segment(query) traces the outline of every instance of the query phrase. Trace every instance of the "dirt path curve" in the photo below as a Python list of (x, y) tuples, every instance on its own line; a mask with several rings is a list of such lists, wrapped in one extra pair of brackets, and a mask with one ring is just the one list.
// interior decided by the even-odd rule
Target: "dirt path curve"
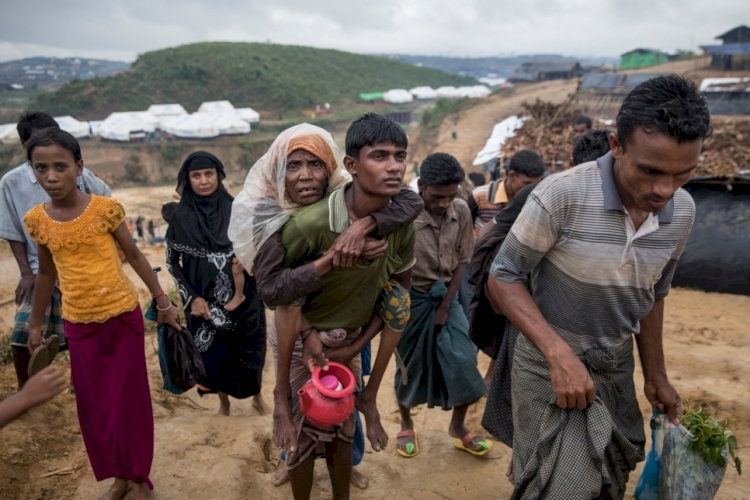
[(417, 140), (413, 160), (419, 163), (428, 155), (434, 152), (446, 152), (456, 157), (467, 172), (482, 170), (471, 165), (477, 153), (483, 148), (495, 125), (504, 119), (522, 111), (522, 102), (540, 99), (556, 103), (564, 101), (568, 96), (576, 91), (578, 80), (559, 80), (555, 81), (516, 86), (510, 96), (503, 92), (494, 94), (487, 98), (477, 100), (476, 104), (460, 113), (457, 120), (457, 139), (452, 139), (451, 132), (453, 121), (451, 117), (446, 118), (440, 128), (436, 142), (432, 144), (426, 141)]

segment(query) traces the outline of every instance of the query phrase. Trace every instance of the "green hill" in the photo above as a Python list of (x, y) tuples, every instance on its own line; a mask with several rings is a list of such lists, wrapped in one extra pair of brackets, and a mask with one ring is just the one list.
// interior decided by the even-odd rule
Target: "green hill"
[(67, 114), (90, 119), (103, 119), (109, 112), (143, 110), (152, 104), (178, 102), (192, 112), (204, 101), (228, 99), (237, 107), (249, 106), (260, 110), (297, 109), (327, 102), (336, 104), (348, 99), (354, 100), (360, 92), (386, 91), (392, 88), (410, 88), (421, 85), (437, 86), (476, 84), (475, 80), (384, 58), (310, 47), (257, 43), (210, 42), (193, 44), (151, 52), (139, 56), (130, 70), (111, 77), (72, 81), (56, 91), (38, 96), (29, 107), (58, 115)]

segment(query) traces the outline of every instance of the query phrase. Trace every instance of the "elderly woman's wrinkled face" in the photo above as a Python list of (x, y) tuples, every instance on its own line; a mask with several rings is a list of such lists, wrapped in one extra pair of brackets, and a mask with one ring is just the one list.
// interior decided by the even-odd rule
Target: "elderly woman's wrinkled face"
[(302, 149), (294, 150), (287, 158), (285, 180), (286, 190), (293, 202), (305, 206), (316, 202), (323, 198), (327, 187), (328, 177), (328, 171), (323, 161), (311, 153)]

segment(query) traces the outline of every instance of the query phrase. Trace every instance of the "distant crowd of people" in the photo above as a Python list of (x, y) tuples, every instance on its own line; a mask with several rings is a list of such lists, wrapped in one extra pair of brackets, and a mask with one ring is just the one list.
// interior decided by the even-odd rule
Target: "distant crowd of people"
[[(381, 422), (377, 396), (392, 356), (398, 364), (393, 384), (401, 420), (394, 451), (406, 460), (425, 452), (412, 411), (418, 404), (452, 411), (447, 431), (450, 446), (480, 459), (491, 452), (495, 439), (513, 448), (507, 475), (514, 485), (513, 499), (623, 499), (630, 473), (643, 458), (646, 440), (634, 382), (634, 344), (638, 347), (648, 402), (676, 424), (681, 416), (681, 398), (668, 379), (662, 342), (664, 300), (694, 220), (693, 200), (681, 187), (689, 178), (712, 126), (706, 101), (692, 81), (665, 75), (638, 85), (624, 100), (613, 130), (593, 130), (591, 120), (581, 116), (572, 125), (574, 145), (570, 168), (553, 174), (534, 150), (519, 151), (489, 174), (466, 174), (457, 158), (436, 152), (423, 159), (414, 191), (404, 186), (408, 140), (403, 128), (386, 117), (370, 113), (351, 123), (341, 155), (329, 131), (304, 123), (284, 130), (249, 171), (242, 192), (234, 199), (224, 187), (225, 170), (220, 158), (199, 150), (185, 158), (176, 180), (180, 201), (164, 207), (167, 266), (179, 291), (187, 323), (206, 369), (197, 392), (218, 394), (220, 414), (230, 415), (230, 398), (251, 398), (260, 415), (274, 413), (273, 440), (283, 452), (284, 467), (273, 475), (274, 485), (289, 481), (294, 499), (310, 499), (316, 458), (325, 458), (335, 499), (348, 499), (351, 485), (366, 488), (370, 480), (356, 468), (365, 457), (365, 436), (376, 453), (385, 450), (390, 439)], [(103, 499), (121, 498), (132, 484), (137, 499), (151, 498), (154, 427), (145, 358), (143, 318), (135, 291), (116, 254), (116, 243), (153, 296), (159, 321), (181, 329), (177, 313), (129, 231), (124, 209), (101, 180), (85, 169), (80, 145), (47, 115), (32, 112), (18, 123), (28, 161), (0, 180), (0, 237), (8, 240), (21, 270), (12, 345), (20, 392), (0, 404), (0, 425), (65, 389), (63, 376), (47, 366), (58, 350), (67, 347), (83, 439), (96, 480), (115, 479)], [(316, 367), (327, 369), (333, 361), (347, 366), (356, 379), (355, 410), (338, 425), (320, 425), (306, 416), (298, 396)], [(266, 340), (272, 349), (276, 379), (272, 409), (261, 396)], [(487, 395), (482, 425), (494, 440), (472, 431), (466, 424), (467, 408)], [(484, 375), (477, 367), (478, 349), (492, 359)], [(134, 220), (138, 240), (144, 239), (144, 217)], [(266, 324), (266, 307), (274, 309), (273, 320)], [(369, 344), (380, 334), (376, 353)]]

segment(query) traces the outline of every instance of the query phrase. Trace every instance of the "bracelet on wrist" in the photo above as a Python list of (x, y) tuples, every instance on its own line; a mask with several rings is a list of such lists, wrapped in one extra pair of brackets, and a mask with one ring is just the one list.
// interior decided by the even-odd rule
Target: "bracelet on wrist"
[(303, 342), (305, 342), (307, 339), (312, 333), (312, 331), (315, 329), (312, 327), (309, 328), (300, 332), (300, 338), (301, 336)]
[(155, 295), (153, 294), (151, 294), (153, 299), (155, 300), (165, 295), (165, 291), (163, 289), (161, 292)]
[(157, 311), (163, 312), (167, 311), (173, 307), (173, 306), (170, 300), (169, 306), (165, 308), (160, 308), (157, 303), (156, 307)]

